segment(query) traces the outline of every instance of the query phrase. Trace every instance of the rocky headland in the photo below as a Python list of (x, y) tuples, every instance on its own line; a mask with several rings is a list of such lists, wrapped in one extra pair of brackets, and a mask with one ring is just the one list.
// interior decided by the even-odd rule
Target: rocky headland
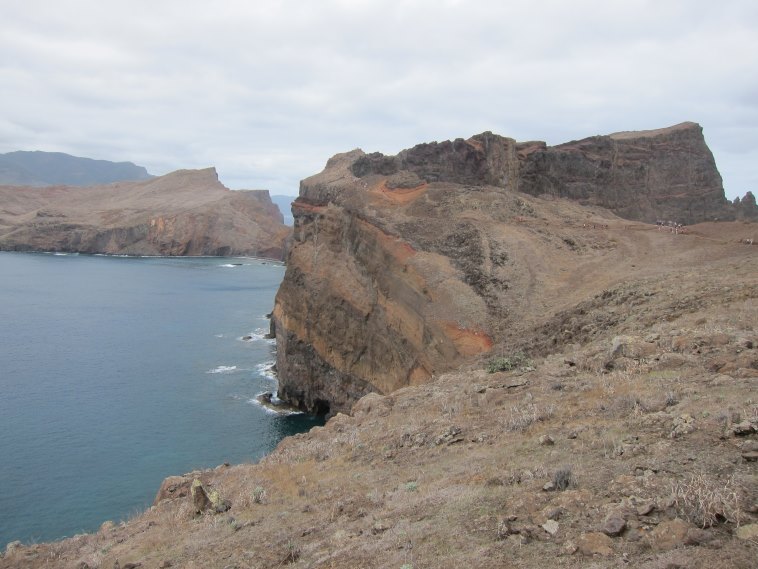
[(139, 255), (247, 255), (282, 260), (289, 229), (283, 225), (282, 216), (266, 190), (231, 191), (219, 182), (214, 168), (200, 170), (182, 170), (159, 177), (141, 181), (82, 187), (66, 186), (31, 187), (27, 186), (0, 186), (0, 249), (18, 251), (55, 251)]
[[(725, 199), (721, 179), (698, 124), (685, 123), (660, 130), (599, 136), (550, 148), (540, 142), (521, 143), (487, 132), (469, 139), (423, 144), (390, 156), (356, 150), (330, 158), (324, 171), (301, 182), (300, 197), (294, 202), (295, 227), (286, 276), (277, 296), (274, 318), (277, 336), (280, 396), (308, 411), (346, 411), (359, 398), (372, 390), (386, 395), (401, 387), (423, 383), (439, 372), (455, 368), (470, 356), (490, 352), (496, 344), (519, 342), (526, 326), (537, 326), (551, 315), (548, 308), (567, 306), (639, 271), (629, 269), (629, 239), (638, 239), (629, 220), (655, 222), (658, 218), (688, 223), (735, 216), (732, 205)], [(662, 264), (669, 263), (663, 251), (651, 246), (642, 253)], [(618, 267), (598, 266), (598, 256)]]
[[(635, 171), (665, 169), (649, 179), (670, 180), (655, 193), (635, 195), (632, 215), (626, 193), (579, 197), (519, 189), (524, 177), (540, 180), (528, 166), (531, 154), (554, 152), (539, 143), (518, 144), (488, 133), (465, 140), (423, 145), (391, 157), (354, 151), (330, 158), (324, 171), (302, 182), (284, 280), (272, 315), (278, 346), (279, 396), (306, 410), (331, 414), (326, 425), (287, 439), (257, 465), (221, 466), (165, 479), (151, 508), (125, 523), (105, 522), (98, 532), (48, 544), (9, 544), (0, 560), (1, 568), (272, 568), (276, 567), (429, 569), (466, 567), (698, 569), (754, 569), (758, 551), (758, 256), (754, 221), (702, 221), (735, 211), (710, 185), (719, 173), (700, 164), (702, 185), (689, 187), (692, 171), (672, 166), (679, 158), (656, 154), (700, 133), (699, 127), (687, 124), (651, 133), (614, 135), (648, 149), (649, 157), (627, 165)], [(585, 179), (582, 143), (570, 143), (569, 157), (535, 159), (535, 169), (560, 179), (557, 165), (567, 161), (568, 179)], [(648, 222), (650, 211), (680, 220), (699, 221), (681, 230)], [(614, 159), (614, 179), (635, 181)], [(681, 142), (658, 145), (647, 140), (659, 136)]]

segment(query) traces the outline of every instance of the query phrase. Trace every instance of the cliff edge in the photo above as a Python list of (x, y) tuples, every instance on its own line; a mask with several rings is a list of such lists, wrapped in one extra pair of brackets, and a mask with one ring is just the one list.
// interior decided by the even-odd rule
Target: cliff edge
[(214, 168), (201, 170), (182, 170), (145, 181), (116, 183), (105, 185), (84, 187), (54, 186), (48, 187), (0, 186), (0, 249), (22, 251), (57, 251), (141, 255), (249, 255), (282, 260), (289, 229), (284, 226), (281, 214), (271, 200), (267, 190), (231, 191), (219, 182)]
[[(324, 171), (301, 182), (300, 195), (294, 203), (295, 226), (285, 277), (277, 297), (273, 315), (277, 338), (280, 397), (314, 413), (343, 411), (367, 392), (389, 393), (404, 386), (417, 385), (505, 342), (510, 345), (556, 312), (620, 279), (628, 272), (629, 250), (637, 245), (628, 220), (670, 219), (689, 223), (722, 216), (729, 211), (717, 169), (697, 124), (686, 123), (665, 129), (590, 138), (550, 148), (541, 142), (520, 143), (488, 132), (470, 138), (419, 145), (393, 156), (356, 150), (330, 158)], [(618, 266), (614, 271), (597, 270), (598, 258)], [(646, 246), (641, 254), (656, 254), (655, 248)]]

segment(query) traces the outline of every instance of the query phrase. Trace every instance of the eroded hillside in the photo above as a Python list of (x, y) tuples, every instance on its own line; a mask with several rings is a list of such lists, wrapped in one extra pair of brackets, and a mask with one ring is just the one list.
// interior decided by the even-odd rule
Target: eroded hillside
[(281, 259), (289, 230), (283, 224), (282, 216), (265, 190), (245, 191), (230, 191), (219, 182), (214, 168), (203, 170), (182, 170), (160, 177), (138, 182), (120, 182), (101, 186), (79, 187), (56, 186), (50, 187), (0, 186), (0, 249), (23, 251), (58, 251), (139, 255), (248, 255)]
[(717, 170), (697, 124), (687, 123), (666, 129), (598, 137), (550, 148), (541, 143), (521, 143), (489, 133), (445, 143), (422, 144), (393, 156), (354, 151), (333, 157), (322, 172), (303, 181), (293, 208), (296, 222), (285, 275), (273, 312), (277, 335), (280, 396), (303, 409), (318, 412), (347, 410), (360, 396), (372, 391), (387, 394), (401, 387), (420, 384), (497, 345), (516, 342), (556, 314), (628, 278), (669, 269), (678, 262), (670, 234), (651, 234), (650, 226), (623, 219), (596, 204), (605, 205), (634, 218), (673, 218), (678, 222), (720, 214), (726, 203)]
[[(568, 235), (544, 225), (533, 229), (534, 239), (571, 240), (587, 251), (581, 271), (566, 280), (561, 248), (534, 274), (535, 290), (554, 290), (550, 315), (540, 319), (540, 296), (530, 298), (519, 336), (454, 371), (385, 396), (372, 393), (362, 398), (348, 414), (337, 414), (324, 427), (287, 439), (259, 465), (226, 466), (166, 479), (153, 508), (125, 524), (105, 524), (98, 533), (49, 544), (10, 547), (0, 562), (0, 567), (122, 568), (127, 566), (200, 568), (347, 567), (396, 568), (596, 567), (752, 569), (758, 556), (758, 249), (739, 241), (756, 228), (749, 223), (695, 225), (687, 235), (673, 235), (642, 224), (624, 229), (573, 228)], [(200, 481), (209, 500), (193, 498), (192, 481)], [(516, 368), (488, 374), (491, 363), (507, 368), (510, 361)], [(531, 351), (531, 356), (518, 357), (516, 344)], [(598, 280), (599, 293), (584, 280)]]

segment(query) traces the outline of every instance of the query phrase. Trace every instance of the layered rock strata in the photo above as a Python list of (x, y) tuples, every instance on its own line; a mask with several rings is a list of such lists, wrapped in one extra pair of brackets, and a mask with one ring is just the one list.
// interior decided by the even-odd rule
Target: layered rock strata
[(436, 373), (458, 366), (466, 359), (487, 352), (516, 328), (540, 321), (547, 298), (560, 308), (570, 286), (583, 294), (595, 291), (608, 280), (604, 274), (587, 282), (577, 267), (595, 251), (607, 249), (625, 259), (607, 234), (587, 233), (585, 227), (620, 228), (624, 223), (600, 205), (637, 220), (668, 217), (689, 222), (711, 216), (726, 204), (720, 178), (697, 124), (687, 123), (659, 131), (610, 135), (551, 148), (540, 142), (521, 143), (491, 133), (440, 143), (422, 144), (391, 157), (357, 150), (332, 157), (323, 172), (303, 181), (293, 208), (295, 227), (284, 278), (273, 313), (278, 348), (279, 396), (303, 409), (320, 412), (347, 410), (353, 402), (371, 390), (386, 394), (405, 386), (426, 382)]
[(265, 190), (231, 191), (219, 182), (214, 168), (202, 170), (182, 170), (160, 177), (138, 182), (121, 182), (102, 186), (80, 187), (55, 186), (47, 187), (0, 186), (0, 249), (22, 251), (65, 251), (74, 252), (143, 255), (249, 255), (281, 260), (289, 230), (284, 226), (281, 214)]

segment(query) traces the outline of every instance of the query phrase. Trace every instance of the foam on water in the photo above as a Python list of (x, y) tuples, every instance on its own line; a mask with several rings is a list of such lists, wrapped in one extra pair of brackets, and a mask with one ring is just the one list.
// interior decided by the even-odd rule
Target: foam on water
[(277, 377), (275, 369), (276, 361), (268, 361), (256, 365), (256, 370), (260, 378), (261, 377), (273, 381), (277, 382)]
[(221, 365), (208, 371), (205, 373), (212, 374), (219, 374), (232, 373), (238, 370), (237, 366), (227, 366)]
[(283, 402), (278, 397), (276, 392), (273, 393), (271, 397), (271, 405), (268, 405), (261, 402), (260, 398), (268, 392), (261, 392), (246, 402), (264, 410), (268, 415), (283, 416), (288, 416), (305, 415), (302, 411), (286, 407), (276, 408), (277, 405), (283, 405)]
[(268, 338), (269, 331), (265, 329), (261, 328), (256, 328), (255, 330), (239, 338), (240, 340), (248, 342), (263, 342), (270, 345), (275, 345), (276, 343), (275, 338)]

